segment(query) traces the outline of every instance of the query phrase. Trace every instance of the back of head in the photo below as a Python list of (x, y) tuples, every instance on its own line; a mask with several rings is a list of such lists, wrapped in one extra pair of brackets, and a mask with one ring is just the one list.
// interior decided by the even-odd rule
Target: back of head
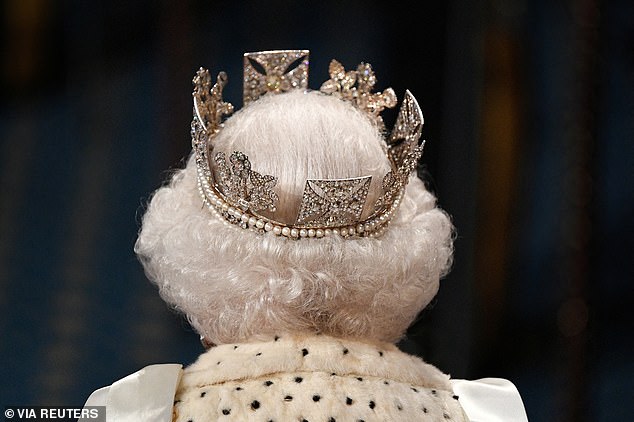
[[(167, 185), (157, 190), (149, 204), (135, 248), (151, 280), (158, 285), (162, 297), (177, 310), (184, 313), (198, 332), (212, 342), (219, 344), (288, 333), (322, 333), (340, 337), (364, 338), (386, 341), (397, 341), (416, 316), (437, 292), (440, 277), (449, 269), (452, 252), (452, 227), (448, 216), (436, 206), (435, 199), (415, 176), (411, 176), (400, 204), (387, 229), (380, 237), (352, 237), (332, 236), (298, 240), (242, 229), (214, 215), (203, 204), (198, 190), (196, 162), (192, 156), (185, 168), (175, 173)], [(245, 152), (255, 172), (277, 176), (275, 190), (279, 198), (275, 218), (292, 222), (301, 206), (304, 184), (307, 179), (343, 179), (371, 175), (367, 202), (372, 204), (382, 195), (382, 177), (390, 170), (381, 133), (369, 118), (347, 102), (319, 93), (296, 90), (285, 94), (266, 95), (229, 118), (214, 140), (214, 151), (229, 154), (234, 151)], [(370, 213), (364, 208), (362, 219)]]

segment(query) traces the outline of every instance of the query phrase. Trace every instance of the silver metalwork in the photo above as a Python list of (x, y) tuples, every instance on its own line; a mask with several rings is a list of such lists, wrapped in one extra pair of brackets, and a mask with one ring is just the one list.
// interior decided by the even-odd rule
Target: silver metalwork
[(308, 179), (306, 183), (296, 224), (306, 227), (322, 227), (326, 228), (350, 225), (358, 222), (364, 207), (369, 190), (371, 180), (371, 176), (364, 177), (332, 180), (324, 179)]
[(201, 67), (193, 79), (194, 90), (192, 94), (194, 98), (194, 113), (209, 135), (213, 136), (220, 130), (222, 117), (233, 113), (233, 108), (232, 104), (223, 101), (222, 96), (223, 89), (227, 82), (227, 78), (226, 73), (222, 72), (218, 74), (216, 83), (212, 86), (209, 71)]
[[(283, 50), (281, 51), (268, 51), (249, 53), (244, 53), (243, 101), (245, 105), (256, 100), (261, 96), (269, 92), (278, 93), (298, 88), (307, 89), (308, 83), (309, 50)], [(298, 65), (293, 67), (294, 63)]]
[(391, 160), (398, 167), (400, 167), (406, 156), (416, 148), (422, 132), (422, 127), (424, 122), (423, 115), (416, 100), (409, 90), (406, 90), (405, 95), (398, 114), (396, 122), (387, 141), (389, 148), (389, 156)]
[[(236, 151), (230, 154), (228, 162), (224, 152), (213, 153), (213, 139), (222, 130), (222, 117), (233, 112), (233, 107), (222, 99), (222, 91), (227, 82), (226, 75), (222, 71), (212, 87), (208, 70), (200, 68), (193, 80), (194, 114), (191, 131), (198, 173), (198, 185), (203, 200), (210, 210), (230, 223), (259, 232), (269, 232), (291, 238), (317, 238), (335, 234), (345, 236), (378, 236), (384, 231), (398, 208), (411, 172), (415, 169), (422, 152), (422, 146), (418, 145), (423, 123), (423, 116), (413, 95), (407, 90), (394, 127), (386, 142), (387, 155), (393, 169), (381, 180), (383, 193), (375, 203), (370, 215), (362, 219), (371, 182), (371, 175), (345, 179), (308, 179), (305, 184), (299, 211), (295, 223), (283, 223), (274, 219), (279, 199), (275, 189), (277, 181), (276, 176), (260, 174), (252, 169), (252, 163), (244, 152)], [(278, 93), (297, 88), (306, 89), (308, 80), (308, 50), (286, 50), (244, 54), (244, 100), (246, 104), (267, 93)], [(379, 114), (384, 108), (396, 106), (396, 96), (391, 88), (379, 93), (371, 93), (377, 79), (369, 64), (361, 63), (355, 71), (346, 71), (340, 63), (333, 59), (329, 68), (331, 78), (322, 85), (321, 92), (339, 97), (366, 113), (369, 119), (382, 129), (383, 122)]]
[(230, 165), (227, 164), (224, 152), (218, 152), (214, 158), (218, 176), (216, 180), (218, 186), (225, 196), (245, 211), (249, 209), (253, 211), (267, 210), (271, 212), (275, 212), (278, 199), (278, 196), (272, 189), (277, 182), (277, 178), (270, 175), (262, 175), (259, 173), (251, 170), (251, 164), (247, 156), (243, 152), (236, 151), (231, 154), (229, 159)]
[(388, 88), (382, 92), (374, 93), (371, 92), (376, 82), (376, 78), (370, 64), (364, 63), (359, 64), (356, 71), (346, 71), (343, 65), (336, 60), (332, 60), (329, 66), (329, 73), (331, 78), (322, 84), (320, 91), (327, 94), (337, 96), (352, 103), (357, 108), (367, 113), (370, 117), (381, 130), (384, 126), (380, 113), (386, 108), (391, 108), (395, 106), (397, 102), (396, 96), (392, 88)]

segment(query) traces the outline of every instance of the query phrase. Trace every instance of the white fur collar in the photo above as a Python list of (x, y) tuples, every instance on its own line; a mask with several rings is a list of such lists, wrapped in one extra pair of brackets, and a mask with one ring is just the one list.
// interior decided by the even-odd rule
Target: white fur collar
[(185, 370), (179, 389), (194, 387), (244, 379), (249, 379), (276, 373), (313, 372), (335, 373), (342, 376), (369, 376), (388, 379), (422, 387), (451, 391), (449, 377), (433, 366), (416, 357), (403, 353), (394, 344), (341, 339), (322, 335), (316, 336), (292, 336), (288, 335), (271, 340), (249, 343), (226, 344), (211, 348), (194, 363)]

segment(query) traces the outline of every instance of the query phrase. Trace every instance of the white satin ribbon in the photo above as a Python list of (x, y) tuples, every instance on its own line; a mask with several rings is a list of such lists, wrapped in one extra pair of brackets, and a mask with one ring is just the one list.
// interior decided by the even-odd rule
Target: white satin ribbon
[(170, 422), (172, 418), (172, 412), (174, 396), (182, 373), (182, 366), (178, 364), (162, 364), (148, 366), (108, 386), (95, 391), (86, 401), (85, 406), (106, 406), (106, 422)]
[(459, 400), (470, 422), (528, 422), (527, 416), (525, 410), (520, 394), (514, 384), (507, 380), (498, 378), (485, 378), (478, 380), (471, 381), (465, 380), (451, 380), (454, 393), (459, 396)]

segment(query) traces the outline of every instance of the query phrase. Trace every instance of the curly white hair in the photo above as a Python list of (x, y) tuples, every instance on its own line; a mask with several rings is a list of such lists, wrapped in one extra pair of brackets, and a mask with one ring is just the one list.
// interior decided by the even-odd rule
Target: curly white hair
[[(195, 329), (209, 341), (220, 344), (285, 333), (316, 332), (342, 337), (397, 341), (420, 311), (436, 295), (440, 278), (448, 271), (452, 257), (452, 225), (448, 216), (436, 206), (436, 199), (418, 178), (412, 176), (398, 212), (382, 238), (344, 238), (337, 237), (293, 240), (268, 233), (262, 235), (230, 225), (212, 214), (203, 205), (197, 189), (195, 162), (191, 157), (186, 167), (175, 173), (167, 185), (157, 190), (150, 201), (135, 248), (150, 280), (157, 284), (164, 300), (187, 317)], [(381, 194), (381, 179), (389, 169), (381, 135), (363, 114), (341, 100), (314, 92), (293, 92), (264, 97), (232, 116), (214, 141), (214, 151), (243, 151), (248, 155), (255, 171), (278, 176), (279, 212), (291, 219), (297, 215), (304, 183), (307, 178), (342, 178), (373, 175), (368, 201), (372, 203)]]

